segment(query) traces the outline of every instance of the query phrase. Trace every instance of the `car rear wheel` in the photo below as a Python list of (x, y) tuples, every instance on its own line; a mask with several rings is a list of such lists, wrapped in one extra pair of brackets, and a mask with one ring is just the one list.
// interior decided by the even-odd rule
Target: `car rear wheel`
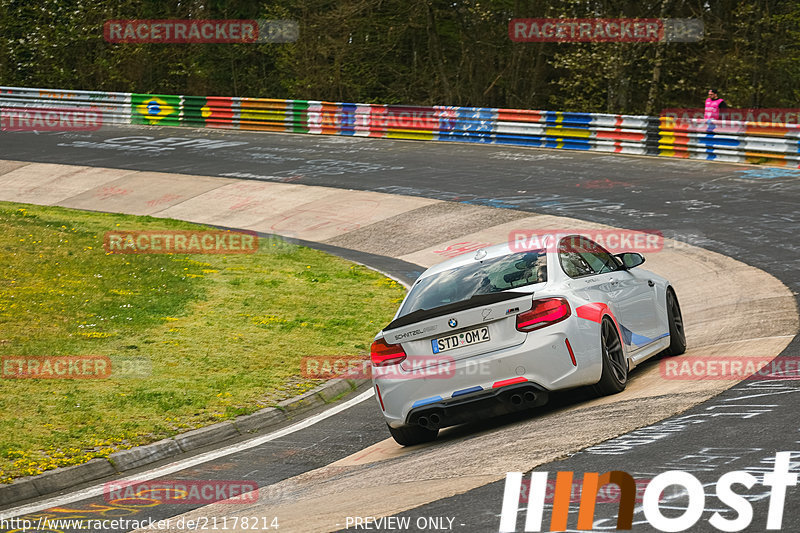
[(391, 435), (397, 443), (403, 446), (408, 446), (434, 441), (438, 434), (438, 429), (428, 429), (421, 426), (412, 425), (395, 428), (388, 426)]
[(602, 378), (593, 387), (597, 394), (603, 396), (618, 393), (625, 389), (628, 375), (628, 366), (617, 329), (612, 321), (607, 317), (601, 321)]
[(681, 311), (677, 298), (671, 287), (667, 291), (666, 296), (667, 310), (670, 338), (670, 345), (663, 353), (668, 356), (675, 356), (683, 354), (686, 350), (686, 341)]

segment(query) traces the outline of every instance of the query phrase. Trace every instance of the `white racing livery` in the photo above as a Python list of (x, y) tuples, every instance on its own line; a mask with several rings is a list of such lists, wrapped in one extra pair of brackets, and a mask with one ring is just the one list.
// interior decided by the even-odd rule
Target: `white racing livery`
[(550, 391), (591, 385), (600, 396), (624, 390), (632, 367), (661, 352), (675, 356), (685, 352), (686, 340), (677, 296), (667, 280), (639, 267), (645, 258), (636, 252), (612, 255), (593, 241), (574, 234), (545, 249), (516, 251), (504, 243), (451, 259), (425, 271), (415, 282), (391, 323), (377, 335), (371, 349), (372, 377), (377, 399), (394, 440), (405, 446), (434, 440), (440, 428), (545, 404)]

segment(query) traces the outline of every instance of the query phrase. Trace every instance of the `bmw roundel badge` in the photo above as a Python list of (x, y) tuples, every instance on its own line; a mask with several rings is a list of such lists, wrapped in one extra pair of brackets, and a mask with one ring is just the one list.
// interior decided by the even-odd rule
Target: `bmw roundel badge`
[(458, 324), (457, 320), (455, 318), (451, 318), (448, 323), (451, 328), (455, 328)]

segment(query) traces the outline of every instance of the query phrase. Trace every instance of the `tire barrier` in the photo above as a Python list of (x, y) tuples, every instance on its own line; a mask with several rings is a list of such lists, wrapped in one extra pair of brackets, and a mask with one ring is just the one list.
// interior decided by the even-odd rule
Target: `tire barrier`
[(721, 121), (628, 115), (445, 106), (409, 106), (237, 97), (209, 97), (6, 87), (0, 87), (0, 114), (3, 131), (26, 129), (54, 130), (53, 123), (59, 121), (58, 115), (82, 110), (97, 115), (104, 125), (129, 124), (203, 127), (290, 133), (319, 134), (421, 140), (487, 143), (711, 160), (739, 163), (762, 163), (800, 168), (800, 125)]

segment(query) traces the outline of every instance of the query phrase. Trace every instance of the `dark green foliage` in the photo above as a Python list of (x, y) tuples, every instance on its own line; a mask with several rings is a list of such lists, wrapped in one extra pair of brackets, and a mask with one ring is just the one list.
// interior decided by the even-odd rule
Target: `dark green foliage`
[[(427, 105), (457, 105), (606, 112), (655, 113), (666, 107), (700, 107), (709, 86), (715, 86), (734, 107), (794, 107), (800, 95), (800, 5), (795, 1), (769, 0), (562, 0), (550, 3), (543, 0), (278, 0), (244, 1), (196, 0), (184, 3), (131, 0), (104, 4), (83, 0), (0, 0), (0, 85), (171, 94), (245, 96)], [(507, 34), (508, 21), (515, 17), (592, 17), (701, 18), (706, 26), (705, 39), (698, 43), (513, 43)], [(295, 19), (300, 23), (300, 40), (290, 44), (110, 44), (103, 40), (102, 29), (106, 19), (149, 19), (183, 18), (206, 19)]]

